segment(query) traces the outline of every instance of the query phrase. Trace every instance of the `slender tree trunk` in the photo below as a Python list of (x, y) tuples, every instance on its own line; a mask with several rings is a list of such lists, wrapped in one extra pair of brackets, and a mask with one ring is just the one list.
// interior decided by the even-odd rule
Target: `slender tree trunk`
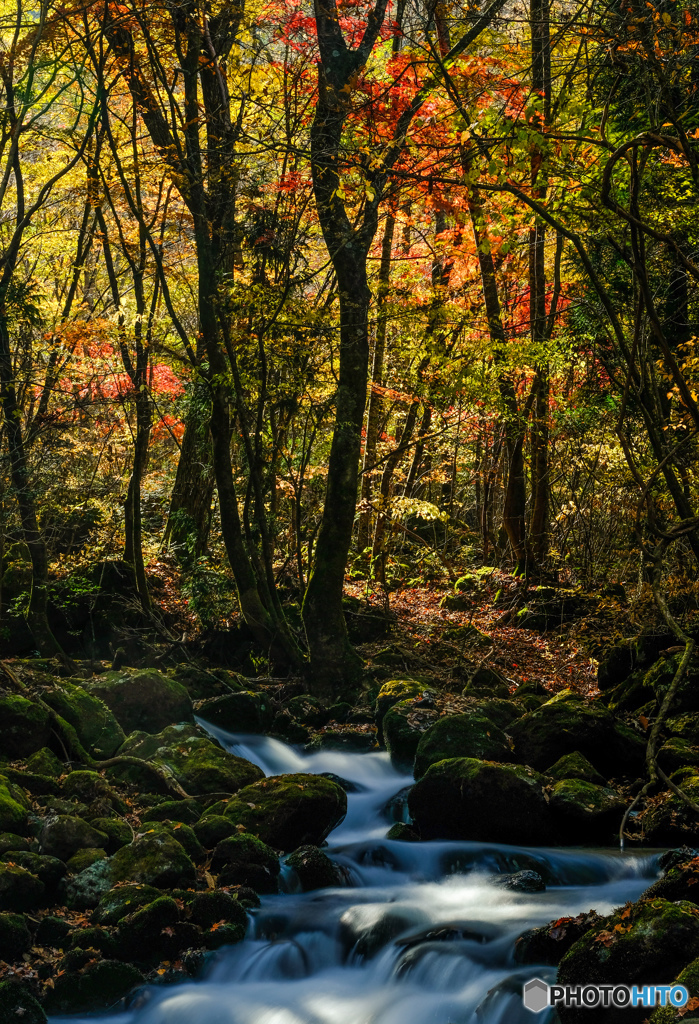
[(185, 427), (176, 477), (171, 498), (164, 543), (174, 549), (179, 559), (185, 562), (202, 555), (206, 549), (210, 527), (214, 486), (211, 440), (209, 428), (210, 408), (208, 389), (198, 380), (193, 386), (185, 421)]

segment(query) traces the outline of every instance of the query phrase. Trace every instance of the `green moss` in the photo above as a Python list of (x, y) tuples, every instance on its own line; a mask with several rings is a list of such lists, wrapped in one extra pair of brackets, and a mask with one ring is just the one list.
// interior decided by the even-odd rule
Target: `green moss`
[(142, 821), (160, 821), (171, 820), (181, 822), (191, 826), (197, 822), (203, 813), (203, 808), (200, 802), (192, 798), (176, 800), (166, 800), (161, 802), (142, 815)]
[(28, 818), (25, 802), (20, 792), (4, 776), (0, 775), (0, 833), (15, 833), (22, 834), (26, 831)]
[(30, 771), (34, 773), (52, 778), (57, 778), (64, 773), (65, 769), (64, 765), (54, 753), (47, 747), (43, 747), (27, 759), (27, 766)]
[(381, 687), (376, 698), (375, 707), (375, 720), (379, 733), (379, 741), (383, 742), (382, 722), (388, 711), (396, 704), (407, 699), (411, 699), (430, 689), (418, 681), (410, 679), (387, 680)]
[(13, 863), (24, 868), (37, 877), (49, 891), (54, 889), (66, 874), (66, 867), (62, 861), (57, 858), (26, 851), (12, 851), (2, 856), (2, 862), (7, 863)]
[(414, 772), (416, 779), (420, 779), (431, 765), (448, 758), (465, 757), (493, 761), (508, 761), (512, 755), (504, 733), (485, 717), (475, 714), (463, 714), (440, 718), (421, 736), (415, 756)]
[(77, 874), (89, 867), (95, 863), (106, 858), (107, 854), (104, 849), (96, 848), (85, 848), (76, 852), (67, 862), (67, 869), (73, 874)]
[(47, 704), (76, 730), (80, 742), (94, 757), (105, 758), (113, 756), (124, 740), (124, 732), (112, 712), (98, 696), (89, 692), (82, 686), (65, 680), (45, 689), (42, 696)]
[(1, 981), (0, 986), (0, 1020), (9, 1022), (14, 1021), (20, 1021), (24, 1024), (46, 1024), (47, 1020), (45, 1012), (37, 1001), (20, 982), (13, 981)]
[(95, 771), (77, 770), (69, 773), (63, 781), (62, 788), (64, 795), (70, 799), (76, 799), (87, 804), (99, 798), (110, 800), (116, 795), (104, 778)]
[(189, 857), (196, 861), (202, 860), (204, 856), (204, 850), (191, 827), (181, 822), (168, 820), (163, 822), (144, 822), (138, 830), (140, 835), (168, 835), (175, 839), (183, 848)]
[(413, 699), (409, 699), (394, 704), (385, 715), (382, 723), (384, 740), (392, 762), (399, 770), (411, 770), (421, 737), (439, 718), (438, 712), (432, 707), (425, 707)]
[(133, 965), (112, 960), (91, 961), (77, 973), (65, 973), (55, 979), (53, 989), (47, 996), (45, 1005), (51, 1014), (71, 1014), (91, 1012), (109, 1009), (136, 987), (143, 983), (143, 975)]
[(229, 801), (225, 812), (235, 823), (276, 849), (289, 852), (306, 843), (319, 845), (344, 818), (347, 808), (347, 794), (335, 783), (321, 776), (302, 774), (289, 774), (265, 779), (245, 787)]
[(129, 884), (116, 886), (104, 895), (93, 913), (92, 918), (95, 923), (106, 925), (117, 925), (121, 919), (133, 913), (138, 909), (151, 903), (161, 895), (158, 890), (150, 886), (139, 884)]
[(79, 850), (89, 848), (104, 848), (108, 841), (107, 836), (91, 826), (80, 817), (68, 815), (60, 815), (47, 819), (41, 834), (41, 843), (43, 852), (66, 861)]
[(129, 881), (151, 885), (158, 888), (170, 888), (174, 886), (186, 887), (195, 880), (195, 872), (192, 862), (181, 845), (168, 835), (147, 835), (136, 838), (130, 845), (119, 850), (111, 859), (109, 872), (112, 883), (123, 881)]
[(151, 733), (156, 733), (172, 723), (194, 720), (192, 702), (186, 689), (178, 682), (153, 669), (109, 672), (93, 681), (86, 687), (93, 695), (101, 699), (111, 710), (122, 728), (128, 733), (139, 728)]
[(243, 885), (248, 886), (263, 894), (276, 893), (278, 889), (278, 878), (280, 871), (279, 859), (276, 852), (254, 835), (242, 832), (218, 842), (213, 853), (211, 863), (212, 870), (218, 873), (219, 885)]
[(342, 884), (344, 880), (343, 874), (339, 867), (324, 853), (315, 846), (302, 846), (286, 858), (287, 865), (294, 869), (302, 891), (310, 891), (322, 888), (336, 887)]
[(36, 944), (40, 946), (44, 946), (61, 949), (68, 946), (69, 942), (69, 934), (71, 930), (71, 925), (63, 918), (49, 915), (42, 918), (39, 924), (36, 935)]
[(194, 896), (189, 906), (189, 916), (194, 923), (205, 928), (210, 928), (221, 921), (241, 927), (245, 930), (247, 926), (247, 913), (240, 903), (232, 896), (219, 890), (211, 890), (206, 892), (198, 893)]
[(22, 912), (34, 909), (41, 905), (45, 891), (45, 886), (39, 879), (24, 868), (14, 864), (1, 863), (0, 868), (0, 911), (15, 911)]
[(131, 827), (127, 822), (117, 818), (109, 818), (99, 817), (91, 820), (90, 824), (95, 829), (107, 837), (107, 844), (105, 847), (107, 853), (111, 854), (130, 843), (133, 837), (133, 831)]
[(22, 915), (11, 913), (0, 913), (0, 959), (11, 963), (18, 959), (32, 946), (32, 938), (25, 919)]
[(0, 695), (0, 750), (9, 758), (24, 758), (34, 753), (46, 745), (50, 737), (51, 724), (48, 712), (39, 705), (19, 695)]
[(604, 785), (605, 779), (578, 750), (564, 755), (551, 767), (544, 773), (557, 780), (572, 779), (578, 779), (598, 785)]
[(207, 849), (212, 849), (218, 843), (234, 834), (237, 829), (230, 819), (222, 815), (206, 813), (194, 827), (194, 832), (201, 844)]
[(568, 779), (556, 782), (549, 800), (549, 809), (564, 839), (578, 843), (598, 842), (602, 837), (611, 839), (618, 834), (618, 827), (625, 811), (626, 803), (614, 790), (579, 779)]
[(245, 928), (241, 925), (229, 924), (225, 924), (206, 932), (203, 937), (206, 948), (210, 950), (215, 950), (225, 946), (232, 945), (242, 941), (245, 935)]
[(495, 670), (486, 666), (479, 666), (472, 672), (463, 692), (464, 696), (483, 696), (494, 698), (508, 699), (510, 695), (510, 687), (506, 679)]

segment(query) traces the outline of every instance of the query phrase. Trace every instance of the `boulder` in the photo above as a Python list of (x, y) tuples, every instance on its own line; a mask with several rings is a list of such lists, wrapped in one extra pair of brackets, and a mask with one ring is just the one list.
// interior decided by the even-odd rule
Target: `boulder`
[(168, 835), (175, 839), (180, 844), (191, 859), (196, 862), (203, 860), (205, 855), (203, 848), (191, 827), (182, 822), (167, 820), (163, 822), (143, 822), (138, 831), (138, 835)]
[[(689, 902), (672, 903), (659, 898), (630, 904), (606, 918), (602, 918), (573, 945), (559, 963), (558, 984), (575, 985), (587, 983), (639, 985), (649, 983), (664, 984), (673, 980), (681, 969), (699, 956), (699, 907)], [(596, 1009), (595, 1024), (624, 1024), (644, 1021), (648, 1014), (648, 1009)], [(559, 1008), (560, 1024), (580, 1024), (589, 1020), (589, 1010), (585, 1008)]]
[(39, 705), (22, 696), (14, 694), (0, 695), (0, 749), (5, 756), (11, 759), (24, 758), (34, 753), (46, 745), (51, 735), (51, 722), (49, 713)]
[(2, 862), (15, 864), (26, 869), (38, 878), (49, 891), (54, 890), (66, 873), (66, 866), (60, 859), (50, 856), (40, 855), (36, 853), (27, 851), (14, 851), (2, 855)]
[(193, 826), (199, 819), (203, 812), (202, 804), (194, 798), (166, 800), (159, 803), (142, 814), (141, 822), (175, 820)]
[(158, 888), (188, 887), (194, 882), (196, 875), (193, 864), (180, 843), (168, 835), (147, 835), (134, 838), (134, 842), (116, 852), (110, 861), (109, 876), (112, 883), (126, 881), (146, 884)]
[(95, 862), (77, 874), (68, 878), (65, 887), (65, 905), (72, 910), (82, 910), (91, 909), (97, 906), (101, 898), (110, 888), (112, 884), (109, 859), (103, 859)]
[(664, 724), (664, 729), (667, 734), (681, 738), (693, 745), (699, 746), (699, 713), (685, 713), (678, 715), (673, 715), (666, 720)]
[(497, 698), (487, 698), (479, 697), (471, 710), (488, 718), (493, 724), (506, 731), (511, 723), (524, 714), (526, 709), (521, 704), (514, 701)]
[(270, 725), (271, 717), (269, 699), (263, 694), (247, 691), (241, 691), (211, 698), (197, 703), (196, 712), (199, 717), (217, 727), (232, 733), (261, 733)]
[(70, 972), (66, 971), (55, 978), (53, 989), (47, 994), (45, 1005), (51, 1014), (75, 1014), (109, 1009), (135, 988), (142, 984), (144, 980), (143, 975), (132, 964), (111, 960), (98, 960), (90, 959), (87, 964), (78, 971)]
[(420, 837), (414, 829), (408, 824), (401, 822), (396, 822), (391, 826), (386, 835), (387, 839), (392, 840), (410, 842), (415, 842), (420, 841)]
[[(683, 675), (673, 697), (672, 706), (673, 714), (689, 712), (699, 712), (699, 663), (695, 657), (690, 662)], [(657, 704), (661, 705), (675, 675), (682, 656), (681, 652), (663, 654), (659, 659), (650, 669), (645, 678), (645, 686), (653, 691)]]
[(178, 951), (175, 932), (180, 920), (180, 912), (177, 902), (169, 896), (160, 896), (152, 902), (134, 911), (120, 920), (115, 938), (117, 956), (122, 959), (144, 964), (157, 963), (175, 956)]
[(198, 821), (193, 830), (199, 841), (205, 849), (213, 849), (220, 842), (236, 833), (236, 828), (232, 821), (223, 815), (211, 815), (207, 814)]
[(699, 747), (678, 736), (672, 736), (658, 749), (658, 763), (666, 774), (671, 774), (675, 771), (687, 766), (699, 766)]
[[(696, 841), (696, 815), (681, 798), (669, 791), (665, 791), (645, 809), (638, 819), (642, 827), (645, 842), (652, 846), (680, 846), (685, 843), (692, 844)], [(690, 766), (675, 772), (669, 778), (695, 802), (699, 802), (699, 769)]]
[(593, 764), (605, 777), (634, 774), (644, 763), (645, 743), (642, 737), (621, 723), (598, 701), (591, 701), (569, 690), (564, 690), (535, 710), (527, 713), (510, 727), (518, 760), (542, 772), (567, 753), (577, 750)]
[(327, 724), (330, 718), (330, 711), (320, 699), (307, 694), (303, 694), (294, 697), (286, 703), (285, 709), (293, 720), (304, 726), (312, 728), (319, 728)]
[(478, 714), (462, 714), (440, 718), (421, 735), (415, 756), (414, 770), (415, 778), (420, 779), (431, 765), (443, 760), (453, 758), (468, 758), (491, 761), (508, 762), (511, 758), (511, 750), (504, 733), (487, 718)]
[(608, 650), (599, 662), (597, 673), (597, 681), (600, 691), (607, 691), (618, 685), (629, 677), (635, 666), (635, 658), (634, 645), (632, 641), (627, 641)]
[(204, 928), (211, 928), (220, 922), (225, 922), (242, 928), (243, 936), (248, 922), (246, 911), (239, 901), (229, 894), (221, 890), (215, 889), (195, 894), (188, 906), (188, 912), (190, 920), (197, 925)]
[(677, 863), (672, 863), (663, 877), (654, 882), (642, 895), (641, 899), (652, 899), (661, 898), (670, 902), (687, 901), (695, 903), (699, 900), (699, 856), (693, 856), (694, 851), (686, 850), (688, 856)]
[(601, 786), (605, 785), (605, 779), (581, 753), (577, 750), (563, 756), (545, 772), (546, 775), (558, 781), (566, 779), (578, 779)]
[(88, 804), (95, 800), (102, 799), (109, 802), (116, 799), (116, 795), (105, 779), (96, 771), (76, 770), (69, 773), (65, 778), (62, 784), (62, 790), (65, 797)]
[(107, 837), (107, 843), (104, 848), (109, 855), (113, 854), (119, 849), (129, 844), (133, 837), (133, 830), (129, 824), (119, 818), (107, 818), (101, 817), (90, 820), (90, 823), (93, 828)]
[(335, 887), (343, 885), (345, 881), (345, 876), (341, 868), (316, 846), (307, 845), (299, 848), (286, 858), (286, 864), (293, 869), (303, 892), (311, 891), (317, 889)]
[(496, 885), (511, 891), (527, 893), (543, 892), (547, 888), (544, 880), (539, 873), (531, 869), (524, 869), (517, 872), (495, 876), (492, 881)]
[(235, 835), (220, 841), (214, 849), (211, 860), (211, 869), (218, 873), (219, 885), (242, 885), (247, 886), (262, 894), (276, 893), (278, 889), (278, 878), (280, 871), (279, 859), (276, 852), (255, 836), (244, 832), (240, 832)]
[(411, 790), (408, 799), (409, 810), (422, 839), (463, 839), (514, 844), (545, 844), (551, 837), (551, 823), (541, 777), (529, 767), (509, 764), (500, 764), (469, 758), (455, 758), (433, 764)]
[(343, 789), (331, 780), (318, 776), (298, 773), (267, 778), (246, 787), (238, 792), (226, 805), (225, 815), (270, 846), (289, 853), (305, 844), (319, 845), (344, 818), (347, 810), (347, 798)]
[(411, 771), (421, 737), (439, 718), (439, 714), (430, 700), (419, 697), (401, 701), (392, 706), (384, 716), (382, 724), (384, 741), (394, 766), (403, 771)]
[(24, 868), (11, 863), (1, 863), (0, 868), (0, 911), (12, 911), (23, 912), (33, 910), (41, 905), (45, 892), (45, 886), (37, 877)]
[(147, 905), (157, 899), (161, 894), (155, 887), (140, 884), (126, 884), (117, 886), (103, 895), (92, 914), (92, 921), (97, 924), (112, 926), (116, 925), (125, 917), (142, 907)]
[(124, 732), (117, 719), (105, 702), (84, 687), (69, 680), (61, 680), (46, 688), (41, 695), (49, 706), (75, 729), (81, 743), (92, 756), (101, 759), (112, 757), (125, 739)]
[(577, 916), (560, 918), (544, 926), (531, 929), (525, 932), (516, 940), (514, 948), (514, 961), (518, 964), (543, 964), (557, 966), (568, 951), (586, 932), (602, 920), (594, 910)]
[(23, 834), (27, 828), (28, 816), (24, 797), (20, 790), (5, 777), (0, 774), (0, 833)]
[(96, 848), (85, 848), (78, 851), (70, 857), (66, 864), (68, 871), (72, 874), (79, 874), (94, 864), (107, 858), (107, 854), (104, 849)]
[(37, 929), (35, 939), (37, 945), (60, 949), (66, 948), (69, 944), (69, 940), (68, 936), (71, 931), (71, 925), (63, 918), (49, 915), (42, 918)]
[(383, 743), (383, 732), (382, 723), (387, 712), (396, 704), (402, 701), (417, 697), (430, 688), (415, 680), (398, 679), (384, 682), (376, 698), (375, 707), (375, 722), (377, 727), (379, 743)]
[(24, 917), (20, 914), (3, 912), (0, 915), (0, 961), (12, 962), (21, 959), (23, 953), (27, 952), (32, 944), (32, 937)]
[(65, 769), (64, 765), (49, 747), (42, 747), (40, 750), (30, 756), (26, 761), (28, 770), (36, 774), (52, 778), (58, 778), (64, 773)]
[(43, 853), (66, 861), (79, 850), (86, 848), (104, 848), (109, 840), (105, 834), (98, 831), (81, 818), (67, 815), (48, 816), (44, 825), (41, 835), (41, 845)]
[(178, 682), (153, 669), (142, 669), (108, 673), (86, 684), (86, 689), (101, 700), (110, 708), (120, 725), (127, 734), (137, 729), (150, 733), (157, 733), (169, 725), (185, 721), (193, 722), (193, 705), (187, 690)]
[(313, 752), (323, 750), (334, 750), (358, 752), (368, 752), (377, 748), (375, 729), (362, 726), (341, 725), (336, 727), (328, 726), (313, 735), (305, 747), (306, 752)]
[(0, 981), (0, 1020), (9, 1022), (20, 1021), (24, 1024), (47, 1024), (47, 1017), (42, 1007), (31, 993), (20, 982), (13, 980)]
[(549, 798), (549, 811), (563, 841), (579, 844), (595, 843), (606, 839), (618, 841), (618, 832), (626, 807), (626, 802), (612, 789), (577, 778), (567, 778), (555, 783)]

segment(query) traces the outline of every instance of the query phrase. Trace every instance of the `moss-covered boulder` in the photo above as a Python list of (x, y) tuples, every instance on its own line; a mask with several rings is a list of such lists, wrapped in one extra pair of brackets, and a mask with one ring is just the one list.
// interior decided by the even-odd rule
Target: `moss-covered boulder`
[(399, 702), (417, 697), (426, 692), (433, 696), (435, 692), (418, 681), (410, 679), (397, 679), (384, 682), (380, 689), (375, 701), (375, 722), (377, 727), (379, 742), (383, 742), (383, 720), (389, 709)]
[(107, 836), (94, 828), (80, 817), (67, 815), (57, 815), (47, 817), (41, 833), (41, 846), (44, 853), (58, 858), (65, 861), (80, 849), (89, 848), (104, 848), (108, 841)]
[[(686, 844), (692, 845), (696, 842), (697, 830), (696, 815), (682, 799), (668, 790), (658, 796), (644, 811), (639, 817), (644, 841), (652, 846), (671, 847)], [(677, 771), (669, 777), (693, 801), (699, 803), (699, 768), (688, 767)]]
[(21, 866), (10, 863), (0, 863), (0, 911), (12, 911), (23, 912), (33, 910), (41, 905), (45, 894), (45, 886), (37, 877)]
[(35, 940), (37, 945), (60, 949), (66, 948), (69, 944), (69, 935), (71, 931), (71, 925), (66, 919), (52, 915), (47, 915), (40, 920), (36, 933)]
[(144, 982), (144, 978), (140, 971), (131, 964), (114, 960), (98, 960), (90, 959), (84, 967), (77, 971), (61, 973), (54, 981), (54, 987), (47, 994), (44, 1005), (50, 1014), (74, 1014), (106, 1010), (114, 1006), (134, 989)]
[(401, 701), (393, 705), (384, 716), (382, 725), (385, 745), (394, 766), (401, 771), (411, 771), (419, 743), (423, 735), (439, 718), (439, 713), (430, 701), (419, 697)]
[(32, 946), (32, 937), (25, 918), (19, 914), (2, 912), (0, 916), (0, 959), (10, 963), (19, 959)]
[(544, 964), (557, 966), (568, 951), (584, 934), (599, 923), (601, 919), (595, 911), (581, 913), (575, 917), (563, 917), (541, 927), (530, 929), (522, 934), (515, 942), (514, 953), (514, 962), (520, 964)]
[(545, 774), (558, 781), (566, 779), (578, 779), (601, 786), (605, 785), (605, 779), (579, 751), (574, 751), (562, 756), (556, 763), (546, 770)]
[(247, 886), (262, 894), (276, 893), (278, 889), (278, 879), (280, 872), (279, 859), (274, 850), (252, 834), (241, 832), (218, 843), (215, 848), (211, 860), (211, 869), (218, 874), (219, 885), (242, 885)]
[(675, 715), (671, 715), (665, 722), (665, 730), (669, 735), (679, 737), (688, 741), (690, 744), (699, 746), (699, 713), (693, 712)]
[(211, 849), (224, 839), (228, 838), (236, 833), (236, 826), (231, 820), (223, 815), (208, 814), (199, 820), (193, 828), (194, 834), (205, 849)]
[(414, 769), (415, 779), (421, 778), (432, 764), (451, 758), (474, 758), (480, 760), (507, 762), (511, 759), (511, 750), (504, 733), (487, 718), (478, 714), (463, 714), (440, 718), (421, 736), (415, 756)]
[(544, 844), (550, 839), (552, 830), (548, 807), (544, 794), (542, 778), (530, 768), (509, 764), (500, 764), (469, 758), (456, 758), (434, 763), (411, 790), (408, 799), (409, 811), (423, 839), (463, 839), (514, 844)]
[(230, 894), (217, 889), (195, 894), (188, 906), (188, 916), (193, 923), (203, 928), (209, 929), (222, 923), (233, 925), (242, 930), (242, 938), (247, 927), (247, 915), (246, 911), (240, 902)]
[(168, 835), (150, 835), (136, 837), (130, 845), (121, 849), (110, 859), (110, 878), (112, 883), (126, 881), (141, 883), (159, 888), (186, 887), (194, 882), (196, 876), (194, 867), (181, 844)]
[(14, 980), (0, 981), (0, 1020), (8, 1022), (20, 1021), (24, 1024), (47, 1024), (47, 1018), (44, 1010), (33, 995), (29, 992), (27, 988), (19, 982)]
[(686, 766), (699, 766), (699, 747), (678, 736), (672, 736), (658, 749), (658, 763), (667, 775)]
[(0, 775), (0, 833), (24, 834), (27, 828), (28, 816), (26, 802), (21, 791), (4, 776)]
[(160, 802), (141, 815), (141, 822), (175, 820), (193, 826), (203, 814), (203, 806), (199, 801), (193, 798), (169, 800)]
[(549, 797), (549, 810), (560, 836), (564, 841), (579, 844), (596, 843), (607, 840), (612, 841), (618, 839), (618, 830), (627, 804), (613, 789), (583, 780), (569, 778), (556, 782)]
[(50, 737), (51, 731), (50, 716), (44, 708), (22, 696), (14, 694), (0, 695), (0, 750), (9, 758), (24, 758), (34, 753), (46, 745)]
[(58, 778), (64, 773), (65, 769), (64, 765), (49, 747), (43, 747), (27, 759), (26, 763), (29, 771), (43, 776), (53, 778)]
[(104, 849), (96, 848), (85, 848), (76, 852), (67, 862), (66, 866), (71, 874), (78, 874), (90, 867), (94, 864), (107, 858), (107, 854)]
[[(137, 732), (130, 735), (119, 753), (165, 764), (175, 775), (180, 784), (192, 795), (203, 795), (216, 792), (235, 793), (240, 789), (264, 777), (262, 770), (250, 762), (227, 752), (196, 725), (183, 724), (169, 727), (154, 735)], [(125, 779), (130, 779), (130, 768), (120, 769), (118, 774)]]
[[(664, 984), (673, 980), (679, 971), (699, 956), (699, 907), (689, 902), (671, 903), (662, 899), (652, 899), (632, 904), (599, 921), (576, 942), (561, 960), (558, 978), (559, 984), (574, 985), (587, 983), (641, 985), (651, 980), (656, 984)], [(598, 1009), (594, 1011), (596, 1024), (620, 1024), (643, 1021), (648, 1015), (648, 1009)], [(561, 1008), (559, 1014), (562, 1024), (579, 1024), (590, 1019), (588, 1008)]]
[(13, 863), (24, 868), (37, 877), (44, 885), (48, 892), (52, 892), (66, 874), (66, 865), (56, 857), (42, 855), (29, 851), (13, 851), (2, 855), (2, 863)]
[(155, 887), (134, 883), (117, 885), (103, 895), (92, 914), (92, 921), (97, 924), (111, 926), (117, 925), (122, 919), (159, 898), (161, 894)]
[(688, 855), (677, 862), (673, 862), (664, 875), (650, 886), (642, 895), (641, 899), (650, 899), (661, 898), (671, 902), (686, 901), (697, 903), (699, 899), (699, 856), (692, 856), (691, 852), (687, 850)]
[(269, 699), (263, 694), (247, 691), (242, 691), (216, 697), (199, 702), (195, 708), (198, 716), (213, 725), (232, 733), (257, 733), (264, 732), (271, 722), (271, 710)]
[(2, 832), (0, 835), (0, 856), (10, 851), (29, 851), (34, 848), (39, 848), (35, 840), (30, 840), (22, 836), (11, 833)]
[(513, 700), (506, 700), (499, 698), (489, 698), (479, 697), (469, 710), (473, 713), (477, 713), (484, 716), (500, 729), (506, 732), (511, 723), (522, 716), (525, 712), (525, 707)]
[(645, 754), (645, 740), (621, 723), (598, 701), (592, 701), (568, 690), (561, 692), (534, 711), (529, 712), (512, 724), (510, 732), (514, 740), (517, 759), (543, 772), (568, 752), (577, 750), (585, 757), (606, 777), (635, 774), (642, 765)]
[(85, 770), (74, 770), (67, 775), (62, 784), (62, 790), (65, 797), (88, 804), (95, 800), (101, 799), (108, 801), (115, 799), (116, 795), (105, 779), (98, 772)]
[(408, 824), (401, 822), (395, 822), (388, 831), (386, 835), (386, 839), (407, 842), (416, 842), (420, 841), (420, 837), (416, 831)]
[(286, 703), (285, 707), (292, 719), (304, 726), (312, 728), (320, 728), (330, 720), (330, 713), (323, 701), (309, 694), (301, 694), (292, 698)]
[(341, 868), (316, 846), (307, 845), (300, 848), (286, 858), (286, 864), (293, 869), (301, 889), (305, 892), (323, 888), (336, 887), (345, 883), (345, 876)]
[(156, 963), (169, 958), (177, 952), (175, 940), (175, 930), (180, 920), (180, 912), (177, 902), (169, 896), (160, 896), (153, 901), (120, 919), (115, 939), (117, 956), (143, 964)]
[[(699, 661), (695, 656), (685, 670), (673, 697), (672, 705), (673, 713), (699, 712)], [(645, 685), (651, 689), (659, 706), (666, 696), (676, 672), (680, 661), (683, 656), (681, 652), (663, 654), (649, 670), (645, 678)]]
[(65, 884), (65, 905), (72, 910), (84, 910), (91, 909), (97, 906), (102, 896), (108, 891), (112, 884), (110, 869), (111, 865), (109, 859), (102, 859), (94, 862), (77, 874), (68, 877)]
[(225, 815), (271, 847), (288, 853), (305, 844), (319, 845), (344, 818), (347, 810), (347, 796), (343, 789), (331, 780), (319, 776), (298, 773), (267, 778), (246, 787), (234, 796), (226, 806)]
[(133, 830), (127, 822), (119, 818), (111, 818), (101, 817), (90, 820), (90, 826), (107, 837), (107, 842), (104, 848), (108, 854), (112, 854), (124, 846), (128, 845), (131, 841), (134, 835)]
[(192, 828), (183, 822), (166, 820), (162, 822), (143, 822), (138, 831), (138, 835), (146, 836), (153, 835), (168, 835), (175, 839), (183, 848), (187, 854), (193, 861), (198, 862), (204, 859), (205, 853), (203, 848)]
[(47, 704), (76, 730), (80, 742), (94, 757), (102, 759), (113, 756), (124, 740), (125, 734), (119, 722), (106, 703), (99, 699), (99, 694), (94, 694), (84, 687), (68, 680), (53, 683), (43, 691), (42, 696)]
[(193, 705), (187, 690), (175, 680), (153, 669), (143, 669), (107, 673), (85, 685), (87, 690), (101, 700), (110, 708), (120, 725), (127, 734), (137, 729), (150, 733), (157, 733), (169, 725), (180, 722), (193, 721)]

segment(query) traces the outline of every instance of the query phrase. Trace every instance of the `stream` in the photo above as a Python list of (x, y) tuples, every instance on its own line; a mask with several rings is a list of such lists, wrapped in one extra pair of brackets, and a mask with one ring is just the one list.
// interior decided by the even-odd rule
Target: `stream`
[[(536, 975), (551, 982), (556, 969), (513, 964), (514, 939), (527, 928), (593, 908), (602, 913), (637, 898), (657, 875), (657, 855), (574, 849), (523, 848), (476, 842), (403, 842), (384, 839), (392, 822), (405, 819), (405, 792), (414, 780), (394, 770), (386, 753), (359, 754), (326, 751), (308, 756), (276, 740), (260, 736), (236, 736), (205, 726), (228, 750), (259, 765), (269, 775), (293, 772), (332, 773), (352, 783), (346, 818), (329, 837), (326, 853), (347, 870), (348, 887), (299, 893), (292, 869), (283, 868), (284, 895), (263, 897), (243, 943), (217, 951), (201, 979), (168, 987), (151, 986), (139, 995), (132, 1010), (108, 1015), (52, 1018), (82, 1024), (98, 1019), (104, 1024), (526, 1024), (551, 1022), (551, 1011), (535, 1015), (523, 1008), (520, 994), (523, 983)], [(547, 879), (547, 891), (528, 895), (493, 885), (493, 876), (532, 867)]]

